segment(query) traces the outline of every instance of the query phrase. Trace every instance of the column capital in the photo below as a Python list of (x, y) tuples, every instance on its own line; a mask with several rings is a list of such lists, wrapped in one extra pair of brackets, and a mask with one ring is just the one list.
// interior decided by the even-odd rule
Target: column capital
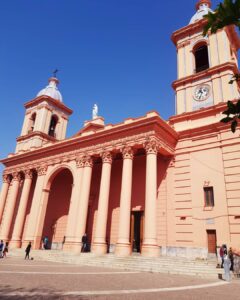
[(123, 159), (133, 159), (134, 155), (134, 152), (132, 148), (133, 147), (127, 146), (123, 148), (122, 147), (121, 151)]
[(85, 156), (84, 167), (91, 167), (92, 169), (93, 165), (93, 161), (91, 156)]
[(112, 159), (113, 161), (112, 156), (112, 155), (110, 151), (106, 151), (106, 152), (101, 153), (102, 162), (105, 163), (113, 164), (112, 163)]
[(76, 164), (77, 168), (83, 168), (85, 164), (86, 158), (87, 157), (82, 156), (81, 157), (77, 157), (76, 160)]
[(41, 166), (37, 168), (37, 172), (38, 176), (42, 176), (47, 174), (46, 173), (48, 168), (48, 166), (44, 165), (46, 166)]
[(15, 172), (12, 174), (13, 178), (12, 180), (15, 181), (19, 181), (20, 183), (21, 178), (20, 173), (16, 172)]
[(24, 170), (25, 179), (32, 179), (33, 178), (33, 174), (32, 170), (28, 169), (29, 170)]
[(158, 142), (155, 140), (151, 140), (147, 142), (146, 143), (144, 146), (146, 153), (147, 154), (157, 154), (160, 146)]
[(8, 174), (3, 174), (2, 177), (3, 183), (8, 183), (9, 184), (11, 180), (10, 177), (10, 175)]

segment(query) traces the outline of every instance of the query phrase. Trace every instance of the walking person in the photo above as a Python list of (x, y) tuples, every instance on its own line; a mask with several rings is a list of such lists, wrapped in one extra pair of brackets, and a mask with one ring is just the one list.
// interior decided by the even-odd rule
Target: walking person
[(231, 264), (230, 271), (232, 271), (233, 273), (234, 269), (234, 258), (232, 248), (230, 247), (229, 249), (228, 256), (230, 260)]
[(230, 281), (231, 280), (230, 273), (231, 262), (227, 254), (224, 254), (224, 264), (223, 262), (224, 270), (224, 276), (226, 281)]
[(26, 251), (25, 259), (28, 259), (26, 258), (30, 259), (29, 255), (31, 250), (31, 243), (30, 241), (27, 247), (26, 246), (25, 253)]
[(3, 258), (6, 258), (7, 256), (8, 251), (8, 247), (9, 243), (7, 241), (6, 243), (3, 250)]
[(223, 268), (224, 260), (224, 252), (225, 248), (223, 244), (220, 248), (219, 253), (221, 260), (221, 268)]
[(0, 245), (0, 258), (4, 257), (3, 256), (3, 251), (4, 245), (3, 240), (1, 240)]
[(86, 252), (87, 250), (87, 234), (85, 233), (82, 237), (82, 247), (81, 252)]

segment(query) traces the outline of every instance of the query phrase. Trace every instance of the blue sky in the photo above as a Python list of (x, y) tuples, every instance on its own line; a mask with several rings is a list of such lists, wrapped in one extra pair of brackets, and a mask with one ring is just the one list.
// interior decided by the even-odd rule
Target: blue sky
[[(170, 38), (173, 31), (187, 25), (195, 10), (196, 0), (177, 0), (171, 1), (153, 0), (9, 0), (1, 1), (0, 18), (0, 99), (1, 106), (0, 117), (0, 158), (6, 157), (8, 153), (15, 151), (16, 138), (20, 133), (24, 116), (24, 103), (35, 97), (39, 90), (46, 86), (52, 71), (56, 68), (60, 70), (58, 77), (60, 81), (59, 88), (63, 96), (64, 104), (74, 110), (69, 122), (67, 135), (71, 136), (81, 128), (84, 121), (91, 118), (92, 104), (97, 103), (99, 107), (99, 114), (104, 117), (106, 123), (122, 122), (124, 118), (140, 116), (151, 110), (157, 110), (164, 119), (174, 114), (174, 94), (170, 84), (176, 79), (176, 50)], [(219, 1), (212, 1), (212, 7), (215, 8)], [(0, 171), (4, 170), (1, 165)]]

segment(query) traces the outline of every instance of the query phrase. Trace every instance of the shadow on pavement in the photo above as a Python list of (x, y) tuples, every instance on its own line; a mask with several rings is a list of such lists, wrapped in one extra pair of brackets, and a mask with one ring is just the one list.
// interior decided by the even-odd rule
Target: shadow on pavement
[(6, 285), (8, 286), (0, 286), (0, 299), (15, 299), (13, 300), (22, 299), (65, 299), (79, 299), (83, 300), (85, 299), (89, 299), (89, 297), (81, 296), (80, 295), (76, 296), (70, 296), (60, 295), (63, 293), (64, 295), (64, 292), (47, 289), (36, 289), (38, 288), (28, 290), (21, 288), (14, 288), (10, 286)]

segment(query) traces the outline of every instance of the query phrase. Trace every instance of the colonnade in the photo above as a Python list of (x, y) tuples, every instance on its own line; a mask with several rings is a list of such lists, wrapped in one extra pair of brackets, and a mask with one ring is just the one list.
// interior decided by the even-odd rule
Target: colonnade
[[(87, 219), (93, 164), (93, 158), (87, 155), (76, 158), (76, 169), (70, 203), (64, 248), (65, 250), (80, 251), (81, 245), (81, 238), (85, 232)], [(160, 253), (157, 244), (157, 227), (156, 212), (157, 190), (157, 162), (158, 144), (154, 141), (150, 141), (145, 145), (146, 157), (146, 177), (145, 210), (144, 235), (142, 249), (142, 254), (148, 256), (156, 256)], [(130, 218), (131, 212), (132, 180), (134, 151), (132, 147), (127, 146), (121, 149), (123, 162), (120, 201), (119, 224), (117, 242), (115, 250), (116, 255), (131, 255), (130, 234)], [(110, 185), (113, 157), (111, 151), (106, 151), (101, 154), (102, 163), (102, 167), (95, 233), (92, 246), (92, 252), (99, 254), (103, 254), (107, 252), (106, 235)], [(25, 241), (34, 241), (35, 245), (38, 245), (41, 239), (41, 229), (43, 225), (47, 204), (49, 191), (44, 188), (44, 181), (47, 171), (47, 167), (43, 168), (42, 167), (37, 170), (38, 175), (33, 197), (28, 223), (25, 235)], [(8, 241), (10, 229), (19, 188), (19, 184), (21, 179), (19, 173), (15, 173), (10, 176), (5, 174), (3, 177), (3, 183), (0, 198), (0, 220), (2, 224), (0, 230), (0, 238)], [(31, 170), (27, 170), (23, 173), (25, 178), (10, 243), (15, 247), (20, 247), (26, 212), (33, 177)]]

